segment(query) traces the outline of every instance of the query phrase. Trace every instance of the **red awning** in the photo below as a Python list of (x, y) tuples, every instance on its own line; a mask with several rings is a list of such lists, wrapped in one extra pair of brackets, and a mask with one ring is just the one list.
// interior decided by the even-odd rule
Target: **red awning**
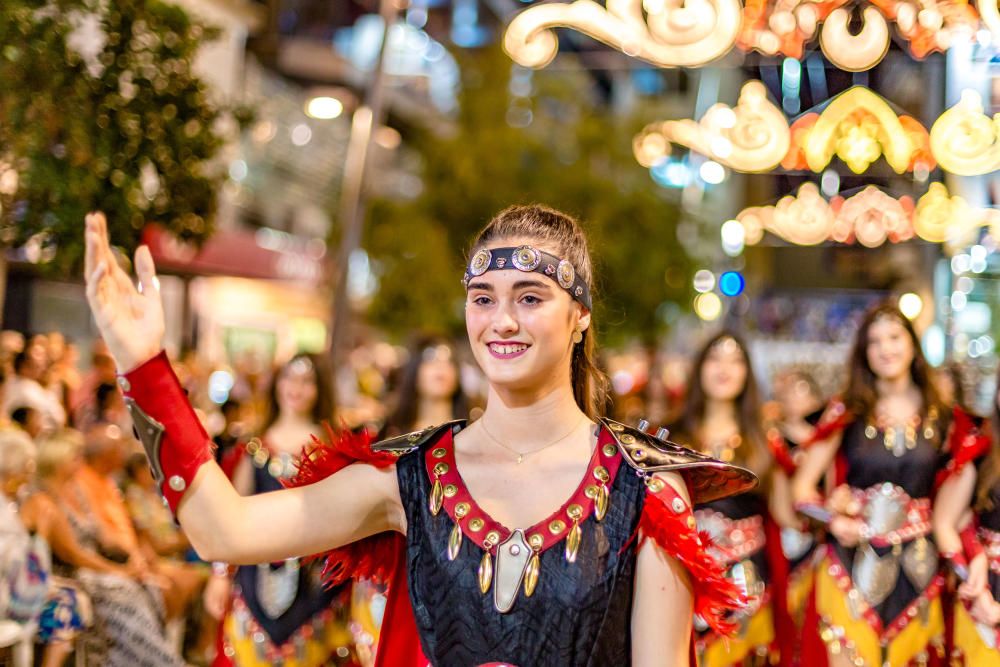
[(264, 279), (301, 281), (313, 284), (319, 283), (325, 273), (325, 249), (316, 241), (306, 242), (281, 232), (268, 229), (255, 230), (229, 229), (216, 231), (200, 248), (180, 240), (157, 225), (148, 225), (143, 233), (143, 242), (148, 245), (159, 271), (169, 273), (206, 276), (227, 276)]

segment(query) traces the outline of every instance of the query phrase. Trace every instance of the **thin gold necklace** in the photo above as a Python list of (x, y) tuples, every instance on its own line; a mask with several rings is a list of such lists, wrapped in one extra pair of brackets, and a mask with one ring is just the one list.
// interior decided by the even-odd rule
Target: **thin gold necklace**
[(540, 452), (553, 446), (564, 440), (574, 433), (586, 417), (585, 413), (574, 425), (571, 430), (564, 435), (553, 441), (541, 447), (525, 452), (520, 452), (503, 443), (490, 432), (485, 425), (485, 420), (481, 419), (479, 421), (485, 434), (493, 441), (502, 448), (512, 453), (517, 455), (517, 464), (521, 464), (525, 457)]

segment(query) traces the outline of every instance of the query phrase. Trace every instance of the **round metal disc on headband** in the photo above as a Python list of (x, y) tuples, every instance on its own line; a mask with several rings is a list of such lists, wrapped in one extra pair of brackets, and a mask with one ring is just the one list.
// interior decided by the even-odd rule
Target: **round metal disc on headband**
[(526, 272), (534, 271), (541, 264), (541, 253), (537, 250), (529, 246), (525, 245), (517, 248), (512, 254), (512, 262), (517, 269)]
[(490, 250), (486, 249), (480, 249), (474, 255), (470, 263), (468, 271), (473, 276), (477, 276), (481, 275), (487, 271), (490, 265), (492, 258), (492, 254)]
[(559, 285), (564, 289), (569, 289), (573, 286), (575, 279), (575, 270), (572, 264), (566, 260), (560, 260), (557, 270), (557, 280)]

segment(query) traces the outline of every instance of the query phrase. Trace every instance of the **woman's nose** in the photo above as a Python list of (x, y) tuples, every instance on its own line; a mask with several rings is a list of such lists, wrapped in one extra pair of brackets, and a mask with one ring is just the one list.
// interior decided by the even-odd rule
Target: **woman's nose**
[(500, 305), (495, 312), (492, 324), (493, 330), (499, 333), (508, 335), (517, 331), (518, 327), (517, 321), (508, 305)]

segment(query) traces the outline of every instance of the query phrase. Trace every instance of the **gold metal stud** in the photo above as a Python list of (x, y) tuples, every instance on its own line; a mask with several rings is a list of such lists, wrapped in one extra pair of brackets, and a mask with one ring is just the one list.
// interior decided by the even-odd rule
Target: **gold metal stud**
[(484, 521), (479, 518), (473, 518), (469, 523), (469, 527), (470, 531), (474, 532), (478, 532), (484, 528)]
[(548, 527), (550, 532), (555, 535), (561, 533), (565, 530), (566, 526), (562, 520), (557, 519), (550, 522)]
[(529, 545), (535, 550), (540, 550), (544, 543), (544, 537), (540, 534), (536, 533), (529, 536), (528, 541)]
[(578, 521), (575, 521), (567, 537), (565, 547), (565, 557), (568, 563), (574, 563), (577, 557), (582, 538), (582, 530)]
[(693, 515), (689, 515), (687, 519), (687, 524), (688, 528), (692, 530), (696, 528), (696, 520), (694, 516)]
[(442, 458), (446, 456), (447, 452), (446, 448), (441, 447), (439, 448), (435, 448), (432, 452), (432, 456), (436, 458)]
[(657, 477), (650, 477), (646, 482), (648, 490), (652, 493), (656, 494), (662, 491), (665, 487), (665, 482), (661, 479)]
[(433, 516), (437, 516), (442, 508), (444, 495), (443, 494), (443, 488), (440, 480), (436, 479), (433, 484), (429, 500), (429, 510)]
[(469, 503), (465, 502), (460, 502), (454, 507), (455, 516), (460, 519), (465, 517), (471, 509)]
[(594, 468), (593, 474), (594, 478), (605, 484), (610, 480), (610, 476), (608, 470), (603, 466), (598, 466)]
[(615, 423), (610, 425), (610, 429), (613, 431), (617, 432), (621, 432), (624, 430), (624, 426), (621, 424)]
[(609, 443), (603, 446), (602, 450), (604, 455), (608, 457), (614, 456), (617, 451), (615, 445)]
[(598, 489), (598, 493), (594, 501), (594, 516), (597, 521), (602, 521), (606, 514), (608, 509), (609, 499), (609, 494), (606, 486), (602, 485)]
[(487, 533), (485, 537), (485, 541), (490, 544), (494, 546), (499, 543), (500, 539), (500, 535), (498, 531), (492, 530)]
[(445, 474), (449, 472), (450, 468), (447, 463), (441, 462), (434, 465), (433, 471), (435, 475), (440, 476)]
[(535, 591), (539, 577), (540, 571), (540, 560), (537, 549), (530, 559), (527, 565), (524, 577), (524, 591), (526, 597), (531, 597)]
[(478, 582), (481, 593), (485, 595), (489, 591), (493, 576), (493, 566), (491, 552), (487, 550), (484, 554), (478, 569)]
[(450, 534), (448, 544), (448, 552), (447, 552), (449, 561), (454, 561), (458, 554), (462, 543), (463, 533), (460, 525), (456, 522)]
[(584, 496), (591, 500), (594, 500), (598, 494), (597, 485), (588, 485), (585, 489)]
[(635, 437), (630, 434), (625, 434), (620, 437), (620, 441), (624, 444), (629, 445), (635, 444), (636, 440)]
[(583, 517), (583, 509), (581, 505), (577, 504), (571, 504), (567, 509), (567, 514), (571, 520), (578, 521)]
[(444, 486), (444, 495), (446, 498), (450, 498), (454, 497), (457, 493), (457, 487), (453, 484), (449, 484)]

